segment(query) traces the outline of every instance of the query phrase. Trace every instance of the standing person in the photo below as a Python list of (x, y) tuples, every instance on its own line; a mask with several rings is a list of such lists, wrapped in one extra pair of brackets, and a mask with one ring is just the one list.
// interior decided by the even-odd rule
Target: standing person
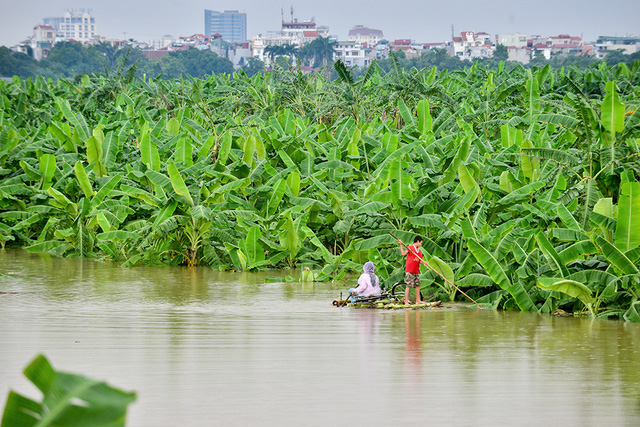
[(400, 247), (402, 256), (407, 256), (405, 270), (405, 281), (406, 285), (404, 305), (409, 305), (410, 291), (412, 287), (415, 288), (416, 300), (416, 304), (422, 304), (420, 293), (420, 287), (421, 283), (419, 273), (420, 264), (422, 263), (427, 264), (423, 259), (422, 252), (420, 251), (423, 241), (422, 237), (416, 236), (414, 239), (414, 243), (406, 248), (402, 246)]
[(378, 296), (382, 293), (379, 284), (379, 277), (374, 273), (375, 269), (373, 262), (369, 261), (363, 265), (364, 273), (358, 278), (358, 287), (350, 289), (351, 302), (354, 302), (354, 296), (365, 297)]

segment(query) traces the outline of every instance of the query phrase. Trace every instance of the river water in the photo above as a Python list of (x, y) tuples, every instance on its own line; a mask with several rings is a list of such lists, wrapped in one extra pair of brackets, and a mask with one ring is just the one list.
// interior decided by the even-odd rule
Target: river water
[[(304, 284), (283, 282), (286, 275), (299, 276), (297, 271), (270, 271), (258, 273), (219, 272), (208, 268), (125, 268), (89, 260), (61, 259), (14, 250), (0, 251), (0, 408), (4, 408), (9, 388), (38, 400), (42, 397), (21, 372), (38, 353), (45, 354), (57, 370), (81, 374), (138, 394), (127, 415), (128, 426), (265, 425), (507, 425), (639, 426), (640, 422), (640, 325), (615, 321), (562, 318), (532, 313), (480, 310), (461, 304), (437, 310), (391, 311), (332, 307), (331, 303), (354, 282)], [(266, 278), (283, 278), (282, 282), (265, 284)]]

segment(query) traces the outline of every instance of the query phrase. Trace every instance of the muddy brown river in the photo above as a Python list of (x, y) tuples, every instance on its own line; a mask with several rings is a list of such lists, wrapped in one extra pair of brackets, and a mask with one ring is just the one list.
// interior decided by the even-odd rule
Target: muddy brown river
[(253, 273), (220, 272), (207, 268), (125, 268), (89, 260), (62, 259), (14, 250), (0, 251), (0, 407), (3, 411), (9, 388), (39, 400), (40, 392), (21, 374), (24, 368), (39, 352), (45, 354), (56, 369), (98, 379), (125, 390), (137, 392), (137, 400), (128, 408), (128, 426), (265, 425), (404, 425), (640, 426), (640, 325), (618, 321), (564, 318), (528, 313), (481, 310), (462, 304), (437, 310), (391, 311), (332, 307), (331, 302), (355, 283), (353, 279), (334, 283), (265, 282), (267, 278), (299, 277), (300, 271), (282, 270)]

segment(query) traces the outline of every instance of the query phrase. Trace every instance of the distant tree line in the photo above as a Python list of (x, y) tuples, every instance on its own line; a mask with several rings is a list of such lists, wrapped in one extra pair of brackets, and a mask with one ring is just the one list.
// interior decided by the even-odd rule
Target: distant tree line
[[(135, 66), (135, 77), (148, 77), (177, 78), (189, 76), (194, 77), (202, 77), (212, 74), (229, 74), (234, 72), (233, 64), (227, 59), (219, 56), (213, 52), (194, 49), (172, 52), (157, 60), (149, 60), (139, 49), (115, 47), (108, 43), (86, 46), (76, 42), (59, 42), (52, 49), (47, 59), (37, 61), (27, 54), (13, 52), (6, 47), (0, 45), (0, 76), (7, 77), (18, 76), (22, 78), (41, 76), (54, 79), (89, 74), (103, 74), (116, 69), (119, 63), (126, 59), (127, 64)], [(264, 53), (271, 59), (273, 68), (291, 68), (294, 63), (316, 67), (325, 67), (330, 65), (334, 47), (328, 38), (319, 38), (301, 47), (291, 46), (268, 46)], [(382, 59), (376, 62), (383, 71), (388, 72), (396, 66), (406, 70), (436, 67), (439, 70), (456, 70), (471, 66), (473, 62), (449, 56), (445, 49), (434, 49), (412, 58), (407, 58), (403, 51), (392, 53), (396, 58)], [(576, 66), (582, 69), (599, 62), (615, 65), (622, 62), (630, 63), (640, 59), (640, 52), (628, 55), (619, 50), (609, 52), (602, 61), (587, 55), (568, 55), (556, 56), (548, 60), (541, 55), (535, 56), (526, 67), (542, 67), (547, 64), (554, 68)], [(497, 69), (508, 57), (507, 49), (499, 45), (493, 58), (476, 60), (484, 66)], [(250, 58), (241, 61), (241, 68), (249, 76), (265, 71), (265, 64), (257, 58)], [(354, 79), (363, 76), (366, 71), (363, 67), (351, 70)], [(331, 66), (327, 68), (332, 77), (337, 77)], [(518, 65), (507, 61), (507, 67)]]
[(15, 53), (5, 47), (0, 47), (0, 75), (4, 77), (11, 77), (16, 75), (22, 78), (41, 76), (56, 79), (63, 77), (73, 77), (86, 74), (102, 74), (116, 69), (119, 62), (126, 58), (127, 64), (136, 64), (137, 76), (146, 75), (150, 77), (161, 75), (165, 78), (177, 78), (189, 75), (195, 77), (200, 77), (212, 74), (232, 73), (234, 69), (232, 62), (225, 58), (220, 57), (212, 51), (203, 51), (196, 49), (171, 52), (158, 60), (149, 60), (139, 49), (129, 48), (117, 48), (108, 43), (86, 46), (76, 42), (59, 42), (52, 48), (48, 58), (38, 61), (23, 53)]

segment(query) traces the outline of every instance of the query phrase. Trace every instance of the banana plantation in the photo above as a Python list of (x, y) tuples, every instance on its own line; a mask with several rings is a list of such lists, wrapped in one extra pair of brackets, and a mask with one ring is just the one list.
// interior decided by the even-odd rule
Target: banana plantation
[(125, 266), (164, 265), (206, 266), (229, 270), (306, 267), (305, 276), (320, 281), (341, 278), (346, 272), (360, 272), (364, 262), (371, 259), (386, 287), (404, 277), (404, 262), (392, 233), (407, 243), (422, 235), (424, 256), (438, 273), (423, 271), (423, 292), (449, 300), (464, 300), (448, 280), (487, 307), (549, 313), (559, 311), (640, 322), (640, 63), (598, 66), (587, 70), (513, 67), (491, 70), (476, 66), (453, 72), (428, 69), (405, 71), (397, 67), (385, 74), (375, 64), (357, 81), (340, 61), (336, 66), (338, 80), (286, 71), (248, 77), (241, 73), (172, 80), (93, 75), (70, 80), (19, 80), (0, 83), (0, 243), (65, 257), (93, 257)]

